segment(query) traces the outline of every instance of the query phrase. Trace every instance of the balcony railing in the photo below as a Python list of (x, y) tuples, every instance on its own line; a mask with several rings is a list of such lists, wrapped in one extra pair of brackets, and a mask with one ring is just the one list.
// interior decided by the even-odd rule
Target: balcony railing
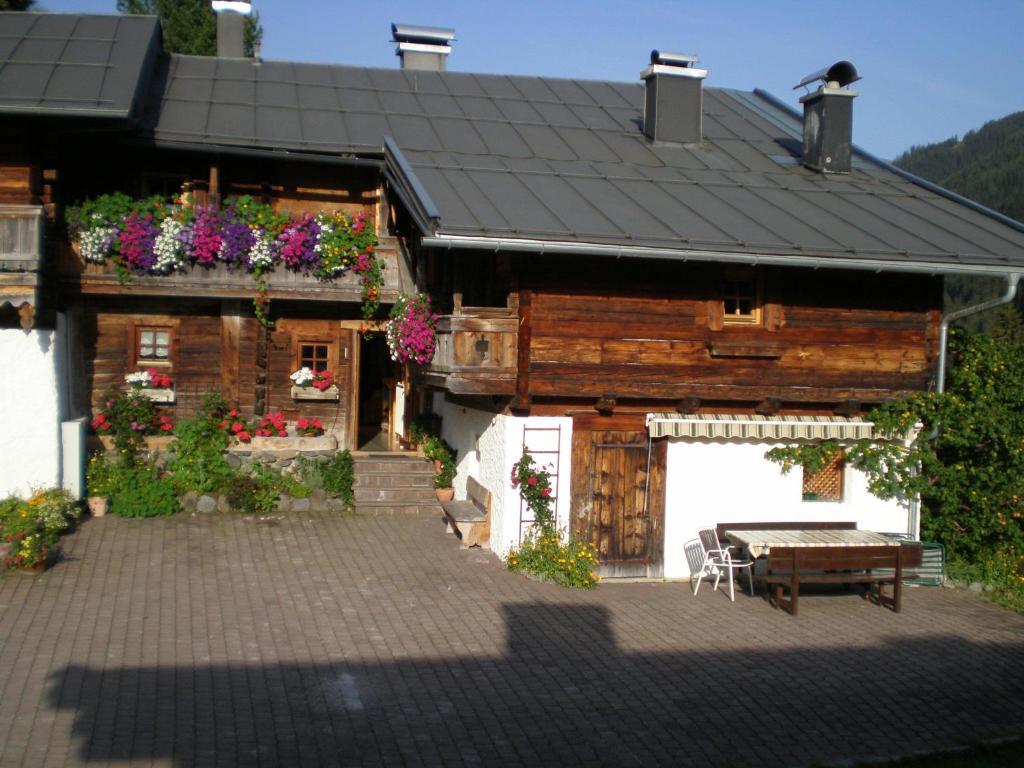
[(507, 315), (507, 311), (488, 308), (463, 308), (463, 314), (441, 317), (438, 326), (438, 343), (434, 358), (427, 371), (428, 379), (455, 394), (514, 394), (517, 364), (518, 317)]
[(29, 205), (0, 205), (0, 306), (8, 304), (18, 309), (23, 329), (28, 330), (33, 326), (39, 281), (39, 272), (42, 261), (43, 229), (44, 216), (42, 207)]

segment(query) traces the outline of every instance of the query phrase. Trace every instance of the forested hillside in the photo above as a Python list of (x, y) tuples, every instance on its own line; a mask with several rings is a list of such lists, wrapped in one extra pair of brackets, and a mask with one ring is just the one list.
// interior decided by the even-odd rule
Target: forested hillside
[[(978, 130), (967, 133), (962, 139), (952, 138), (939, 143), (913, 147), (895, 159), (893, 163), (908, 171), (1020, 221), (1024, 221), (1024, 111), (985, 124)], [(984, 278), (946, 278), (946, 304), (948, 310), (980, 302), (1001, 293), (1005, 286), (1003, 281)], [(973, 330), (991, 330), (996, 311), (966, 319), (964, 324)], [(1017, 308), (1024, 307), (1024, 301), (1018, 298)]]
[(924, 146), (915, 146), (895, 159), (894, 163), (908, 171), (938, 184), (1018, 220), (1024, 220), (1024, 112), (1019, 112), (985, 124), (978, 130), (969, 132), (961, 139), (951, 138), (943, 142)]

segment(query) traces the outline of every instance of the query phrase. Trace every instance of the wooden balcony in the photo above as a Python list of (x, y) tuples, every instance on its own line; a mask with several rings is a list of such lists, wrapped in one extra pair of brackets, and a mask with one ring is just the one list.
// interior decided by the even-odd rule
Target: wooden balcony
[(504, 309), (480, 308), (463, 308), (462, 314), (441, 317), (438, 327), (438, 346), (433, 360), (426, 370), (426, 382), (442, 387), (455, 394), (478, 395), (511, 395), (515, 392), (517, 357), (518, 318)]
[(9, 304), (18, 310), (23, 328), (28, 331), (33, 325), (40, 278), (44, 215), (42, 206), (2, 204), (0, 208), (0, 306)]
[[(252, 298), (256, 289), (256, 282), (253, 275), (243, 270), (230, 271), (222, 262), (210, 268), (195, 267), (168, 275), (131, 275), (129, 283), (123, 284), (119, 280), (113, 263), (98, 264), (86, 263), (75, 254), (68, 243), (62, 241), (51, 244), (55, 261), (63, 283), (68, 286), (78, 286), (83, 294), (120, 294), (179, 297)], [(265, 275), (268, 286), (268, 296), (272, 299), (300, 299), (314, 301), (361, 302), (361, 288), (357, 275), (351, 270), (331, 281), (321, 282), (311, 275), (293, 272), (280, 268)], [(374, 251), (385, 263), (381, 301), (391, 303), (396, 299), (402, 283), (400, 272), (403, 267), (397, 246), (391, 238), (382, 241)]]

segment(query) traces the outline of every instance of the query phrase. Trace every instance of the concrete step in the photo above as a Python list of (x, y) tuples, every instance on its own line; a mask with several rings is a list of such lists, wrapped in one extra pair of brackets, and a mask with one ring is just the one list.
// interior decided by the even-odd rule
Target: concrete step
[(356, 487), (354, 491), (356, 503), (367, 502), (425, 503), (436, 502), (436, 496), (432, 488), (360, 488)]
[(381, 516), (423, 514), (435, 515), (441, 517), (442, 511), (436, 500), (432, 503), (401, 503), (379, 502), (356, 502), (355, 507), (355, 514), (373, 516)]
[(380, 473), (369, 474), (363, 473), (356, 473), (354, 481), (354, 488), (433, 488), (434, 476), (432, 471), (430, 474), (402, 474)]
[(434, 468), (432, 462), (419, 458), (384, 460), (376, 458), (371, 459), (358, 459), (354, 461), (354, 471), (357, 476), (361, 474), (369, 475), (378, 474), (395, 475), (399, 474), (422, 475), (434, 475)]

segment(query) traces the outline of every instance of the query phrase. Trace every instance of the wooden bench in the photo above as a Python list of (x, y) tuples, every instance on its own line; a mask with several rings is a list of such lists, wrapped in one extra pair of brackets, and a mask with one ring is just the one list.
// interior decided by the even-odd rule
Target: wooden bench
[(452, 532), (460, 539), (462, 548), (475, 546), (488, 547), (489, 541), (490, 516), (492, 501), (491, 493), (474, 478), (469, 476), (467, 483), (467, 500), (448, 501), (441, 504), (446, 520), (448, 531)]
[[(876, 586), (879, 605), (891, 607), (895, 612), (901, 611), (901, 592), (902, 572), (905, 567), (919, 565), (921, 561), (921, 547), (912, 545), (882, 546), (773, 547), (767, 556), (767, 574), (759, 578), (774, 588), (775, 606), (786, 609), (793, 615), (797, 615), (800, 584), (808, 583), (823, 584), (866, 584), (869, 593), (872, 584)], [(892, 596), (883, 592), (883, 584), (892, 584)], [(788, 586), (789, 600), (783, 600), (783, 590)]]

